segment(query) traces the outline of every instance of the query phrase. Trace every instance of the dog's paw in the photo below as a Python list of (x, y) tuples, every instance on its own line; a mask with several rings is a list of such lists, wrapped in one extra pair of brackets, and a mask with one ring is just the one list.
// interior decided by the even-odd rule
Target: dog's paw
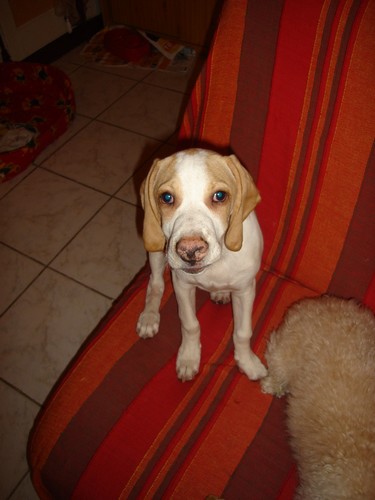
[(263, 378), (267, 376), (267, 370), (265, 366), (261, 362), (257, 356), (253, 353), (251, 353), (250, 357), (245, 357), (247, 358), (242, 357), (240, 358), (235, 356), (236, 361), (240, 371), (244, 373), (251, 380), (255, 381)]
[(200, 363), (201, 349), (199, 343), (196, 347), (191, 345), (188, 348), (181, 346), (178, 353), (176, 365), (176, 369), (178, 378), (183, 382), (192, 380), (199, 370)]
[(231, 300), (231, 296), (230, 292), (220, 291), (216, 292), (211, 292), (210, 295), (211, 300), (215, 303), (220, 304), (226, 304), (230, 302)]
[(274, 395), (277, 397), (281, 397), (286, 393), (286, 389), (282, 384), (277, 382), (271, 374), (268, 374), (266, 377), (261, 380), (261, 388), (263, 392), (269, 394)]
[(140, 316), (137, 323), (137, 332), (140, 337), (144, 339), (154, 337), (158, 333), (160, 320), (160, 313), (150, 312), (143, 311)]

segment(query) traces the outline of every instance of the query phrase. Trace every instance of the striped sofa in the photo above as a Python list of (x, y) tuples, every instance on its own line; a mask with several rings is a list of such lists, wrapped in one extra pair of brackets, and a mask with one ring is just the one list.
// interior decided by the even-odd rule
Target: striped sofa
[[(254, 334), (251, 345), (262, 358), (270, 331), (279, 324), (288, 305), (301, 298), (326, 293), (356, 298), (375, 309), (374, 253), (375, 177), (374, 161), (375, 103), (374, 94), (375, 58), (375, 0), (227, 0), (224, 4), (211, 50), (194, 88), (184, 116), (179, 147), (204, 146), (222, 152), (234, 152), (255, 178), (263, 199), (256, 211), (264, 234), (265, 248), (253, 314)], [(41, 498), (66, 499), (170, 498), (196, 500), (212, 494), (227, 500), (291, 498), (299, 477), (290, 452), (284, 424), (285, 401), (263, 394), (257, 382), (251, 382), (239, 372), (233, 360), (231, 307), (213, 304), (204, 291), (197, 294), (197, 312), (203, 336), (201, 370), (193, 382), (179, 383), (175, 373), (175, 359), (180, 340), (178, 314), (169, 275), (163, 300), (159, 335), (147, 341), (138, 339), (134, 328), (144, 302), (147, 280), (146, 268), (118, 300), (108, 315), (98, 326), (49, 397), (30, 436), (29, 457), (33, 483)]]

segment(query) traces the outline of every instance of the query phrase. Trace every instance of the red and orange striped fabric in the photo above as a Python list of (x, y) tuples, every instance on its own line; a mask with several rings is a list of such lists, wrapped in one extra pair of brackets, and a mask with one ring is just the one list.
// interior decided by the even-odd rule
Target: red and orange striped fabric
[[(375, 129), (374, 62), (375, 36), (374, 32), (375, 6), (373, 1), (259, 1), (226, 2), (222, 22), (206, 67), (198, 81), (186, 112), (181, 135), (185, 145), (205, 145), (218, 150), (232, 150), (257, 180), (263, 201), (257, 210), (265, 238), (264, 264), (270, 269), (304, 284), (319, 292), (328, 292), (364, 298), (371, 285), (375, 238), (375, 232), (368, 231), (373, 223), (374, 203), (374, 145)], [(368, 299), (374, 307), (374, 299)]]
[[(253, 348), (262, 358), (269, 333), (278, 325), (287, 307), (300, 298), (326, 292), (358, 298), (375, 309), (374, 258), (375, 169), (374, 164), (375, 101), (374, 97), (375, 1), (300, 0), (226, 0), (211, 51), (193, 92), (185, 114), (180, 144), (206, 146), (221, 151), (233, 151), (256, 178), (263, 200), (257, 211), (265, 237), (265, 251), (253, 315)], [(203, 291), (197, 294), (197, 312), (202, 331), (202, 362), (200, 372), (192, 382), (181, 384), (175, 374), (176, 355), (180, 340), (177, 308), (168, 272), (161, 313), (161, 326), (157, 337), (146, 341), (137, 338), (134, 327), (144, 302), (148, 271), (141, 274), (101, 323), (51, 395), (37, 421), (30, 439), (29, 454), (33, 482), (41, 498), (64, 499), (172, 498), (200, 500), (211, 494), (227, 499), (286, 499), (292, 497), (297, 477), (287, 441), (283, 418), (285, 401), (262, 394), (258, 383), (251, 382), (238, 371), (233, 360), (231, 307), (214, 305)]]

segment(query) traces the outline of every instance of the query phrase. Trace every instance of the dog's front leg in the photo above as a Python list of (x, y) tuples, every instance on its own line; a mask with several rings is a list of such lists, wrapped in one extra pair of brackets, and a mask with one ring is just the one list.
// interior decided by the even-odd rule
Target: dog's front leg
[(166, 263), (166, 258), (164, 252), (151, 252), (149, 255), (149, 260), (151, 269), (151, 273), (148, 285), (146, 296), (145, 307), (138, 320), (137, 327), (137, 332), (141, 338), (149, 338), (154, 336), (158, 332), (160, 320), (159, 307), (164, 291), (164, 271)]
[(195, 295), (196, 287), (186, 283), (178, 277), (177, 272), (172, 272), (174, 288), (178, 305), (179, 316), (181, 323), (182, 342), (178, 352), (176, 366), (178, 378), (182, 381), (187, 381), (192, 379), (198, 373), (199, 369), (201, 353), (200, 334), (200, 326), (196, 316), (195, 299)]
[(234, 330), (233, 337), (235, 354), (234, 355), (235, 359), (240, 370), (246, 374), (250, 380), (257, 380), (266, 376), (268, 372), (257, 356), (253, 352), (250, 347), (250, 339), (252, 335), (251, 319), (254, 297), (255, 299), (255, 288), (256, 284), (254, 279), (250, 287), (244, 291), (238, 292), (232, 292), (232, 301), (234, 320)]

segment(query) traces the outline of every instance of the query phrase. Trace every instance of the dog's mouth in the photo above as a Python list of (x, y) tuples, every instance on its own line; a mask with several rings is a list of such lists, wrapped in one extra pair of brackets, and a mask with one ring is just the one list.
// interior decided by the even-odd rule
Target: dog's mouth
[(191, 274), (199, 274), (203, 272), (205, 270), (207, 266), (197, 266), (193, 267), (185, 268), (180, 269), (186, 273)]

